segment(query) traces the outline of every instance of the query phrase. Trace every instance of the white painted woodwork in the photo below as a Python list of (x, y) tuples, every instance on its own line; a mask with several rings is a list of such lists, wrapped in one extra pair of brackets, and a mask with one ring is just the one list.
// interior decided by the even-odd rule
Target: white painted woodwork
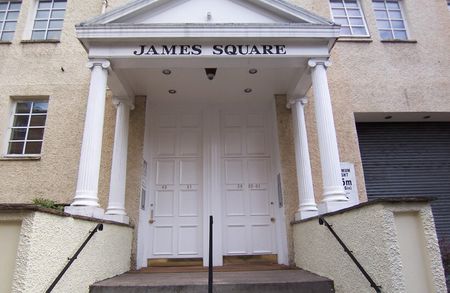
[(203, 23), (220, 23), (247, 24), (254, 23), (258, 24), (263, 23), (304, 23), (324, 25), (330, 25), (330, 21), (292, 4), (286, 2), (274, 0), (267, 0), (263, 1), (257, 0), (184, 0), (182, 1), (176, 0), (170, 1), (134, 1), (96, 18), (86, 21), (85, 25), (123, 23), (137, 23), (141, 24), (146, 23), (169, 24), (177, 23), (184, 24), (194, 23), (198, 24)]
[(344, 208), (348, 206), (348, 200), (345, 195), (345, 191), (342, 185), (339, 153), (331, 101), (327, 77), (326, 69), (331, 63), (326, 60), (312, 60), (307, 63), (311, 68), (313, 90), (315, 99), (315, 111), (322, 171), (323, 189), (323, 197), (322, 201), (319, 205), (319, 212), (322, 213), (332, 212)]
[(299, 220), (315, 216), (318, 214), (318, 209), (315, 201), (311, 167), (305, 118), (304, 107), (307, 102), (306, 98), (294, 99), (290, 101), (292, 112), (293, 130), (294, 134), (295, 154), (297, 175), (298, 191), (299, 205), (298, 210), (295, 215), (295, 219)]
[(263, 10), (259, 7), (243, 1), (217, 0), (191, 0), (189, 1), (173, 1), (152, 10), (153, 11), (143, 10), (141, 13), (114, 21), (116, 23), (130, 22), (143, 24), (144, 23), (271, 23), (284, 22), (289, 21), (275, 14)]
[(268, 137), (268, 131), (264, 112), (251, 113), (241, 112), (224, 112), (222, 116), (221, 126), (222, 148), (222, 199), (223, 251), (224, 255), (248, 255), (271, 254), (276, 253), (274, 221), (273, 211), (274, 207), (273, 192), (271, 178), (271, 154)]
[[(96, 208), (99, 206), (98, 201), (98, 189), (101, 153), (105, 104), (106, 86), (108, 73), (108, 69), (110, 65), (109, 61), (105, 60), (93, 60), (88, 63), (88, 66), (91, 70), (91, 77), (84, 130), (81, 151), (80, 163), (77, 183), (76, 194), (71, 206), (91, 207)], [(68, 209), (66, 210), (73, 213), (83, 213), (80, 209)], [(93, 211), (98, 215), (98, 212)]]
[(152, 198), (150, 204), (150, 220), (155, 221), (150, 223), (152, 244), (149, 258), (190, 258), (201, 257), (203, 253), (203, 242), (202, 215), (203, 211), (202, 194), (202, 126), (200, 114), (178, 113), (159, 113), (154, 130), (155, 147), (152, 162)]
[(188, 110), (153, 110), (151, 130), (152, 162), (150, 174), (151, 182), (150, 187), (152, 195), (146, 217), (153, 222), (146, 225), (150, 228), (147, 258), (192, 258), (205, 256), (203, 263), (207, 264), (208, 216), (214, 215), (214, 265), (222, 265), (222, 255), (256, 255), (277, 253), (277, 241), (275, 235), (275, 199), (272, 164), (272, 149), (268, 121), (264, 110), (240, 110), (236, 112), (219, 111), (207, 108), (202, 116), (199, 112), (192, 113)]
[(114, 98), (113, 101), (117, 108), (116, 117), (115, 133), (113, 151), (109, 198), (107, 210), (105, 214), (105, 219), (117, 221), (124, 223), (128, 223), (129, 219), (126, 213), (125, 208), (127, 158), (128, 144), (129, 122), (130, 109), (134, 107), (127, 98)]

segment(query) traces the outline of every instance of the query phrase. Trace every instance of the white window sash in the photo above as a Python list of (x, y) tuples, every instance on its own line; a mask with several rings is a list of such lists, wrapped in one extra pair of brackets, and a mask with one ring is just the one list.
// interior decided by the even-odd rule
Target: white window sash
[[(350, 17), (348, 14), (347, 8), (345, 4), (345, 0), (344, 1), (340, 1), (342, 2), (344, 7), (343, 8), (345, 12), (345, 19), (346, 18), (349, 23), (348, 27), (352, 33), (352, 34), (348, 35), (339, 35), (342, 37), (347, 37), (352, 38), (352, 37), (356, 38), (361, 37), (370, 37), (370, 32), (367, 24), (365, 15), (361, 5), (360, 0), (356, 0), (357, 5), (360, 13), (361, 13), (361, 17), (363, 22), (363, 26), (357, 26), (360, 27), (364, 27), (367, 33), (363, 35), (359, 34), (353, 34), (353, 28), (354, 24), (353, 26), (350, 22), (351, 15)], [(330, 14), (331, 16), (333, 21), (335, 21), (335, 16), (333, 12), (332, 4), (330, 3), (333, 2), (329, 0)], [(344, 16), (337, 16), (340, 17), (344, 17)]]
[[(382, 0), (384, 1), (372, 1), (372, 7), (373, 5), (374, 14), (376, 10), (384, 11), (388, 14), (386, 20), (385, 18), (381, 19), (376, 16), (375, 15), (376, 22), (379, 21), (388, 21), (389, 23), (390, 28), (380, 28), (377, 22), (377, 27), (381, 40), (409, 40), (410, 36), (408, 27), (405, 14), (405, 10), (403, 6), (403, 1), (399, 0), (395, 0), (396, 3), (398, 3), (401, 16), (401, 19), (397, 18), (391, 18), (390, 13), (389, 14), (390, 10), (387, 7), (387, 0)], [(402, 21), (404, 28), (405, 29), (395, 29), (393, 25), (392, 21)], [(400, 31), (405, 32), (407, 38), (403, 39), (396, 38), (395, 33), (395, 31)], [(392, 34), (393, 38), (388, 39), (384, 38), (382, 38), (381, 33), (381, 31), (388, 31)], [(373, 3), (376, 2), (384, 3), (385, 7), (383, 10), (375, 7)]]
[[(15, 100), (11, 108), (10, 118), (9, 125), (6, 138), (5, 139), (5, 148), (4, 157), (41, 157), (44, 142), (44, 138), (47, 121), (48, 113), (48, 108), (46, 113), (32, 113), (33, 109), (34, 103), (41, 102), (46, 102), (48, 107), (48, 100), (38, 99), (34, 99), (30, 100)], [(27, 142), (41, 142), (41, 150), (39, 154), (29, 154), (25, 153)], [(9, 154), (9, 144), (12, 142), (20, 142), (24, 143), (21, 154)], [(28, 135), (30, 129), (37, 129), (35, 128), (43, 129), (44, 133), (42, 139), (35, 140), (31, 139), (27, 139)], [(16, 113), (18, 103), (22, 102), (32, 102), (31, 108), (29, 113)], [(10, 138), (14, 129), (26, 129), (25, 138), (20, 140), (14, 140)], [(43, 126), (30, 126), (32, 116), (46, 116), (46, 120)], [(14, 121), (16, 116), (28, 116), (27, 126), (21, 126), (14, 127)]]

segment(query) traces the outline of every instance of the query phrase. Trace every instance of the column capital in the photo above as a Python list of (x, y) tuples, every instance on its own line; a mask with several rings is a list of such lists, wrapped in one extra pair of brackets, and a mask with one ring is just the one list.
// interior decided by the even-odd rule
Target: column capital
[(111, 65), (109, 60), (103, 59), (92, 59), (87, 62), (87, 66), (90, 70), (91, 69), (95, 66), (100, 66), (104, 69), (109, 69)]
[(322, 65), (326, 68), (330, 66), (331, 66), (332, 62), (327, 59), (310, 59), (308, 62), (308, 66), (312, 68), (316, 67), (318, 65)]
[(120, 105), (118, 104), (123, 104), (129, 107), (131, 109), (129, 110), (134, 110), (135, 108), (134, 102), (129, 98), (127, 97), (116, 97), (115, 95), (112, 99), (113, 105), (117, 107)]
[(303, 106), (305, 106), (308, 102), (308, 97), (304, 96), (305, 97), (293, 97), (288, 99), (286, 106), (287, 109), (291, 109), (293, 104), (299, 103)]

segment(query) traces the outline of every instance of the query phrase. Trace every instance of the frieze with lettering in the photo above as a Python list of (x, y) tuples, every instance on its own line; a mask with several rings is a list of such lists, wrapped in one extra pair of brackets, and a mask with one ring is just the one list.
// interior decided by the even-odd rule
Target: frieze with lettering
[(199, 44), (195, 44), (191, 45), (139, 45), (138, 49), (133, 51), (134, 56), (198, 56), (202, 55), (223, 56), (247, 56), (270, 55), (286, 55), (287, 53), (286, 45), (259, 45), (255, 44), (237, 45), (231, 44), (227, 45), (217, 44), (211, 46), (213, 47), (208, 47), (208, 51), (204, 50), (203, 46)]

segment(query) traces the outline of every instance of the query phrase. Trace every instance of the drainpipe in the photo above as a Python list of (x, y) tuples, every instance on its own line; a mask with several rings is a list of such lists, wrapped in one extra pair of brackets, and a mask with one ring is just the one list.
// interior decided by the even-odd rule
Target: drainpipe
[(107, 6), (108, 8), (108, 0), (102, 0), (102, 13), (103, 15), (106, 11)]

